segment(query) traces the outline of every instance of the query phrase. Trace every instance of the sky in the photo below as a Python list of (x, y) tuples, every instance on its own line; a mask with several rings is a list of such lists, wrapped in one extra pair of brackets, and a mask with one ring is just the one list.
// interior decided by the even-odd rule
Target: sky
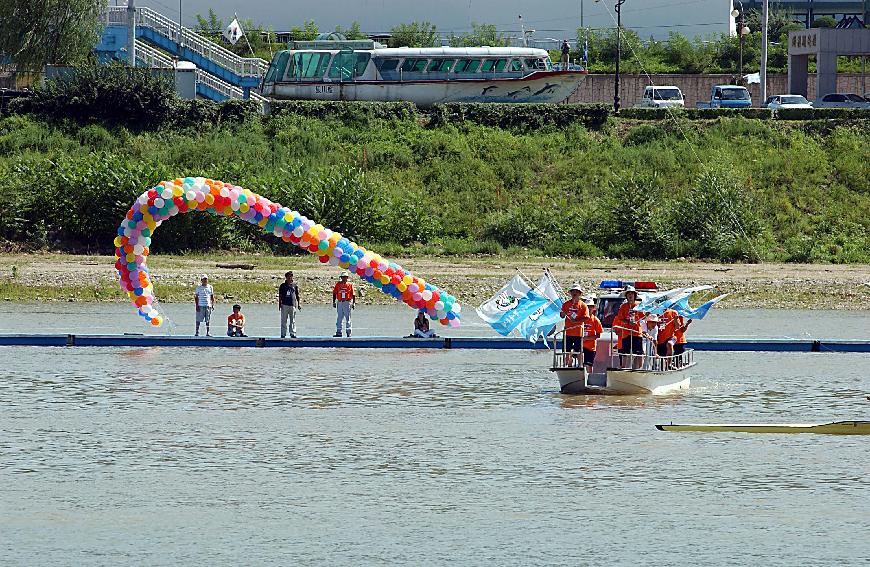
[[(235, 13), (265, 27), (271, 26), (277, 31), (284, 31), (313, 19), (321, 31), (332, 31), (337, 24), (346, 27), (358, 20), (364, 33), (387, 32), (397, 24), (415, 21), (428, 21), (436, 25), (439, 31), (460, 34), (470, 30), (472, 23), (495, 24), (501, 32), (520, 32), (520, 14), (524, 27), (534, 29), (534, 38), (574, 38), (580, 24), (582, 3), (584, 26), (596, 28), (615, 27), (614, 0), (595, 1), (591, 0), (447, 0), (412, 2), (405, 0), (320, 0), (316, 2), (291, 0), (180, 0), (183, 25), (195, 26), (197, 13), (205, 15), (211, 7), (225, 23), (231, 21)], [(728, 32), (730, 0), (626, 0), (622, 7), (622, 26), (635, 30), (641, 37), (666, 38), (669, 31), (677, 31), (690, 37)], [(135, 0), (135, 5), (150, 7), (177, 21), (179, 10), (179, 0)], [(126, 5), (126, 0), (109, 0), (113, 4)]]

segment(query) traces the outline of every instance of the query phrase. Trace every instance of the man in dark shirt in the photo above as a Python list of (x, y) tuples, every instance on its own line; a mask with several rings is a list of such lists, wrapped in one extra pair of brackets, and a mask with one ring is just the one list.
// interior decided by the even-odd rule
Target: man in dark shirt
[(285, 273), (285, 281), (279, 286), (278, 295), (278, 306), (280, 314), (281, 324), (281, 330), (280, 334), (281, 338), (285, 338), (289, 327), (291, 338), (296, 338), (296, 322), (295, 315), (297, 310), (301, 310), (301, 305), (298, 285), (293, 281), (293, 272), (289, 271)]

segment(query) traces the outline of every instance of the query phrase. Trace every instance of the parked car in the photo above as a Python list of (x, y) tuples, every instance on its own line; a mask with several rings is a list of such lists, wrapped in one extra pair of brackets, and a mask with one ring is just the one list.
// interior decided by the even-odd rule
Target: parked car
[(635, 107), (640, 108), (684, 107), (685, 105), (683, 94), (679, 88), (675, 86), (647, 86), (644, 91), (642, 99)]
[(857, 94), (849, 93), (830, 93), (816, 99), (813, 103), (813, 108), (870, 108), (870, 102)]
[(699, 108), (746, 108), (752, 105), (751, 95), (745, 87), (734, 85), (714, 85), (711, 90), (711, 98), (709, 102), (698, 101), (696, 106)]
[(813, 108), (812, 104), (802, 95), (786, 94), (782, 95), (776, 95), (768, 97), (763, 105), (765, 107), (770, 109), (791, 108)]

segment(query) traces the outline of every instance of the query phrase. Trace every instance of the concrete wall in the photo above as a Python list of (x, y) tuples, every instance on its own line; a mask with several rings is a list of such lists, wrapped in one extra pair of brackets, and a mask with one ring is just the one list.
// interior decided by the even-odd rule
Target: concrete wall
[[(671, 74), (651, 75), (649, 79), (644, 75), (632, 75), (620, 74), (620, 97), (621, 107), (630, 108), (640, 101), (645, 87), (651, 84), (678, 86), (684, 94), (687, 107), (694, 107), (697, 101), (709, 101), (711, 86), (715, 84), (727, 84), (733, 81), (734, 75), (724, 74), (693, 75), (687, 74)], [(598, 102), (613, 105), (614, 75), (608, 74), (589, 74), (575, 93), (569, 98), (569, 102), (581, 102), (585, 103)], [(870, 91), (870, 65), (868, 65), (868, 74), (862, 79), (861, 73), (839, 73), (837, 80), (837, 91), (861, 94)], [(788, 94), (788, 79), (786, 74), (768, 74), (768, 95)], [(810, 73), (808, 84), (808, 99), (812, 100), (817, 97), (815, 75)], [(755, 106), (759, 106), (762, 101), (759, 100), (760, 84), (747, 85)]]

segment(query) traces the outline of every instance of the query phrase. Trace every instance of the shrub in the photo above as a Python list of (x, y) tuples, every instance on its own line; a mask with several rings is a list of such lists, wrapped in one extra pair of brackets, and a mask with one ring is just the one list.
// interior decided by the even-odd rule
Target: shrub
[(36, 89), (30, 97), (14, 100), (10, 106), (12, 112), (35, 115), (52, 120), (71, 119), (82, 124), (98, 122), (110, 125), (120, 125), (139, 130), (158, 127), (169, 122), (175, 109), (175, 91), (170, 75), (154, 73), (149, 69), (131, 68), (120, 65), (106, 66), (91, 66), (78, 68), (69, 76), (46, 81), (44, 85)]
[(633, 146), (644, 145), (667, 137), (667, 132), (659, 126), (655, 125), (642, 124), (631, 129), (623, 142), (625, 146)]

